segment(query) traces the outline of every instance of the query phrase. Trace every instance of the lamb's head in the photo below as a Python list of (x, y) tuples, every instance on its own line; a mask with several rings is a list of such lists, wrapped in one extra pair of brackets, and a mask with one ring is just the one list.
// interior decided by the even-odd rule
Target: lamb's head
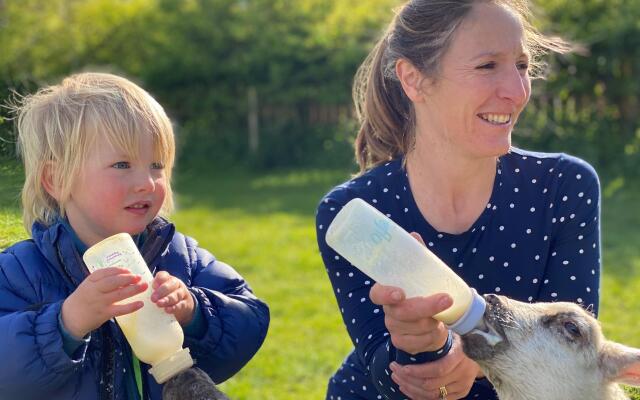
[(230, 400), (227, 396), (218, 389), (207, 373), (196, 367), (192, 367), (180, 373), (169, 380), (163, 385), (162, 400)]
[(517, 399), (543, 399), (547, 400), (564, 399), (616, 399), (624, 397), (616, 382), (640, 386), (640, 350), (623, 346), (605, 339), (598, 323), (592, 315), (576, 304), (560, 302), (528, 304), (491, 294), (485, 296), (487, 305), (482, 326), (463, 336), (463, 347), (466, 354), (477, 362), (487, 377), (493, 384), (502, 400)]

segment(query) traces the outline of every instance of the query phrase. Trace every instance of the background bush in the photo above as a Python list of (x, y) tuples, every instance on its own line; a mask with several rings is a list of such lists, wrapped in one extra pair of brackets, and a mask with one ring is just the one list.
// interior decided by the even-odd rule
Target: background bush
[[(10, 91), (31, 92), (39, 85), (56, 82), (63, 76), (80, 70), (99, 69), (128, 75), (158, 97), (177, 125), (182, 165), (243, 163), (256, 167), (275, 167), (306, 164), (343, 165), (352, 161), (350, 143), (355, 132), (350, 93), (353, 73), (384, 28), (394, 8), (401, 2), (393, 0), (0, 0), (0, 96), (6, 98)], [(567, 151), (584, 157), (599, 169), (619, 176), (639, 175), (640, 127), (636, 116), (639, 110), (640, 34), (640, 0), (544, 0), (538, 2), (539, 26), (546, 32), (557, 33), (584, 44), (590, 54), (551, 58), (549, 80), (534, 82), (534, 97), (517, 130), (516, 144), (542, 150)], [(256, 93), (259, 144), (249, 146), (249, 92)], [(0, 121), (0, 153), (13, 153), (12, 124), (6, 122), (6, 111)]]

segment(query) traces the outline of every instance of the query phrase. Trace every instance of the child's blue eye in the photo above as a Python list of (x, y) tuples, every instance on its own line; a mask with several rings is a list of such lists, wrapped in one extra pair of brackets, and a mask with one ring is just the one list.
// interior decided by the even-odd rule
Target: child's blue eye
[(164, 169), (164, 164), (159, 162), (155, 162), (151, 164), (151, 168), (154, 169)]
[(118, 169), (128, 169), (130, 166), (129, 162), (123, 161), (119, 162), (117, 162), (112, 165), (113, 168)]

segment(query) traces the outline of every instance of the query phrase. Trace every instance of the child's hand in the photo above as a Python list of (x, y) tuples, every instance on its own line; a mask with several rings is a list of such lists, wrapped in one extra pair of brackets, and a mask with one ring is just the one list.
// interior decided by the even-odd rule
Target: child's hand
[(181, 326), (186, 326), (191, 322), (195, 308), (194, 299), (184, 283), (179, 279), (171, 275), (165, 271), (161, 271), (156, 274), (152, 284), (153, 293), (150, 299), (160, 307), (164, 308), (166, 312), (174, 315)]
[(67, 331), (75, 337), (80, 338), (100, 326), (108, 320), (114, 317), (131, 313), (143, 307), (144, 303), (140, 301), (124, 304), (115, 304), (118, 302), (145, 291), (148, 285), (141, 281), (141, 276), (132, 274), (128, 269), (117, 267), (112, 267), (98, 270), (90, 274), (63, 303), (61, 311), (61, 319)]

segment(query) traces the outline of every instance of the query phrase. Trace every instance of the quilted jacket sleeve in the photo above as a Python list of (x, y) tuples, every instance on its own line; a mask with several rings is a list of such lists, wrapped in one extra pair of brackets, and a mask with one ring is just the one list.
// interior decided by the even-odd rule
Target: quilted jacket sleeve
[(266, 336), (270, 318), (268, 306), (256, 297), (247, 283), (232, 267), (218, 260), (206, 250), (196, 247), (191, 247), (192, 265), (190, 289), (197, 299), (206, 321), (207, 330), (204, 336), (197, 338), (186, 336), (185, 345), (189, 347), (199, 367), (207, 372), (217, 384), (236, 374), (255, 354), (262, 344)]
[[(33, 396), (41, 398), (67, 383), (79, 373), (86, 348), (86, 343), (74, 353), (77, 359), (70, 358), (63, 350), (62, 339), (58, 326), (58, 315), (63, 301), (49, 301), (40, 294), (51, 292), (45, 283), (32, 281), (25, 270), (23, 263), (19, 262), (15, 255), (8, 252), (0, 253), (0, 361), (0, 398), (29, 398)], [(38, 260), (33, 260), (36, 266)]]

